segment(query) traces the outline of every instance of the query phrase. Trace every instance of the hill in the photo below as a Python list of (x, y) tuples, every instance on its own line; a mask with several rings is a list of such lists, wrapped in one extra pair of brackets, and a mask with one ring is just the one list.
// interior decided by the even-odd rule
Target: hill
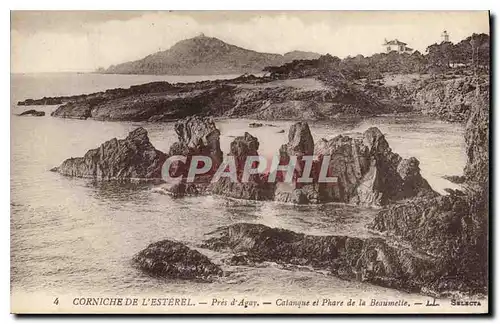
[(294, 51), (284, 54), (286, 55), (257, 52), (226, 43), (219, 39), (202, 35), (193, 38), (180, 41), (169, 49), (149, 55), (142, 59), (111, 66), (100, 73), (119, 74), (148, 74), (191, 75), (236, 74), (261, 72), (266, 66), (284, 64), (299, 59), (315, 59), (321, 55), (312, 52)]

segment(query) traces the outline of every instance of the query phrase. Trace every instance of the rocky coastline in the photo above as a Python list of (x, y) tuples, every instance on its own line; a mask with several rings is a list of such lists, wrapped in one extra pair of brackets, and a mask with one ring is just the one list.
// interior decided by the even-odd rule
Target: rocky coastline
[[(347, 280), (363, 281), (376, 285), (437, 297), (482, 296), (487, 295), (488, 241), (488, 139), (489, 120), (487, 96), (476, 102), (470, 115), (465, 134), (468, 154), (467, 164), (464, 171), (465, 185), (463, 190), (450, 190), (450, 195), (417, 196), (389, 204), (381, 209), (368, 227), (376, 233), (373, 238), (361, 238), (331, 235), (327, 236), (308, 235), (279, 228), (272, 228), (261, 224), (237, 223), (219, 228), (207, 234), (208, 238), (199, 245), (203, 248), (218, 251), (229, 251), (233, 256), (225, 261), (228, 265), (243, 265), (252, 266), (266, 261), (284, 265), (310, 266), (315, 269), (328, 271), (332, 275)], [(246, 138), (251, 144), (253, 139), (246, 134), (240, 141)], [(306, 129), (298, 122), (296, 129)], [(381, 143), (380, 137), (372, 143)], [(296, 143), (305, 144), (308, 140), (303, 140)], [(301, 147), (287, 144), (283, 147)], [(416, 161), (409, 161), (409, 166)]]
[[(171, 174), (182, 178), (177, 184), (162, 183), (161, 191), (178, 198), (188, 195), (210, 194), (249, 200), (264, 200), (296, 204), (347, 203), (380, 209), (368, 228), (374, 232), (372, 239), (340, 236), (313, 236), (258, 224), (238, 223), (222, 227), (211, 233), (200, 247), (218, 251), (227, 250), (234, 255), (227, 263), (251, 265), (262, 262), (310, 266), (347, 280), (361, 280), (377, 285), (435, 296), (482, 295), (487, 293), (488, 272), (489, 114), (488, 92), (469, 81), (442, 81), (418, 86), (420, 94), (410, 97), (413, 106), (435, 106), (437, 110), (421, 112), (449, 120), (465, 122), (465, 138), (467, 161), (463, 175), (453, 177), (462, 182), (462, 190), (448, 190), (448, 195), (438, 195), (420, 174), (419, 161), (415, 158), (404, 159), (392, 150), (384, 135), (375, 127), (367, 129), (363, 134), (323, 139), (315, 143), (306, 120), (333, 117), (344, 110), (369, 115), (392, 106), (377, 100), (365, 106), (376, 94), (358, 96), (357, 87), (349, 93), (322, 89), (308, 90), (284, 86), (282, 81), (248, 76), (230, 81), (210, 81), (181, 85), (174, 85), (162, 82), (70, 98), (51, 115), (59, 117), (108, 120), (146, 120), (151, 121), (178, 120), (174, 127), (178, 138), (167, 153), (156, 150), (150, 142), (144, 129), (138, 128), (122, 140), (112, 139), (79, 158), (70, 158), (52, 170), (67, 176), (109, 180), (130, 181), (135, 179), (162, 182), (162, 164), (169, 156), (182, 155), (189, 161), (196, 155), (211, 158), (212, 170), (188, 183), (186, 164), (175, 164)], [(298, 156), (299, 162), (291, 183), (268, 181), (269, 173), (253, 176), (246, 182), (231, 182), (227, 177), (212, 183), (215, 170), (223, 161), (225, 156), (220, 147), (220, 132), (208, 115), (229, 117), (242, 116), (243, 111), (254, 118), (271, 119), (287, 118), (305, 120), (292, 125), (288, 131), (288, 140), (276, 153), (284, 164), (293, 156)], [(200, 253), (176, 242), (162, 241), (149, 246), (134, 259), (139, 268), (155, 276), (189, 279), (204, 279), (222, 276), (224, 265), (216, 265)], [(245, 158), (259, 155), (259, 139), (248, 132), (234, 138), (227, 154), (235, 159), (239, 178)], [(326, 186), (316, 181), (318, 166), (325, 156), (331, 156), (329, 171), (338, 177), (337, 186)], [(303, 184), (295, 181), (305, 168), (301, 156), (314, 155), (312, 184)], [(340, 97), (343, 101), (340, 109), (331, 114)], [(176, 251), (182, 251), (187, 257), (181, 259)], [(452, 96), (457, 90), (460, 94), (459, 98)]]
[[(54, 117), (80, 119), (92, 119), (104, 121), (173, 121), (192, 116), (208, 116), (224, 118), (247, 118), (265, 120), (332, 120), (344, 117), (365, 117), (383, 114), (406, 113), (415, 113), (430, 116), (447, 121), (466, 123), (476, 94), (476, 87), (482, 93), (490, 91), (488, 77), (475, 78), (465, 75), (448, 75), (436, 76), (422, 75), (422, 79), (415, 79), (410, 76), (386, 76), (378, 81), (368, 80), (349, 81), (341, 78), (327, 78), (320, 76), (286, 78), (266, 76), (260, 77), (246, 74), (234, 79), (171, 84), (167, 82), (154, 82), (130, 87), (126, 89), (120, 88), (89, 94), (55, 97), (44, 97), (40, 99), (28, 99), (18, 102), (18, 106), (45, 105), (58, 105), (57, 109), (50, 114)], [(397, 82), (392, 80), (399, 77)], [(260, 126), (256, 122), (254, 127)]]
[(57, 109), (50, 114), (54, 117), (80, 119), (92, 119), (106, 121), (171, 121), (192, 116), (207, 116), (227, 118), (249, 118), (267, 120), (326, 120), (349, 116), (372, 116), (377, 114), (392, 113), (394, 108), (385, 106), (376, 99), (346, 81), (334, 85), (326, 86), (322, 81), (310, 78), (305, 79), (276, 80), (269, 77), (256, 77), (252, 75), (244, 75), (238, 78), (229, 80), (202, 81), (193, 83), (173, 84), (166, 82), (155, 82), (131, 87), (127, 89), (113, 89), (93, 94), (35, 99), (29, 99), (18, 102), (18, 105), (60, 105)]

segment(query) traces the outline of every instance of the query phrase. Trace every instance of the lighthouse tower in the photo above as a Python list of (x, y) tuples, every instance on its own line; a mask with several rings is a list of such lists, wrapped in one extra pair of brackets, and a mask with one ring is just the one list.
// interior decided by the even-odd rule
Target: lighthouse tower
[(441, 34), (442, 40), (442, 42), (449, 42), (449, 35), (446, 30)]

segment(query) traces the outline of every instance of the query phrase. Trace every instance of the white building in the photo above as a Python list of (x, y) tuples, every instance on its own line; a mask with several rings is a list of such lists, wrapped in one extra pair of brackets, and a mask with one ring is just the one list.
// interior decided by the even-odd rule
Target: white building
[(392, 40), (388, 41), (389, 40), (385, 39), (383, 45), (386, 53), (390, 52), (395, 51), (401, 54), (403, 53), (407, 53), (411, 54), (414, 50), (406, 45), (408, 44), (403, 42), (402, 42), (397, 39)]

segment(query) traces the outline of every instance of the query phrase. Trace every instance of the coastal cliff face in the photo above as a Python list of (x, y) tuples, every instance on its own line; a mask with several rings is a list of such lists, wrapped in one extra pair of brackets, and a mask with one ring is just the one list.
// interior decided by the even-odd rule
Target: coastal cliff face
[(71, 158), (66, 160), (58, 167), (51, 169), (66, 176), (89, 178), (100, 180), (129, 180), (133, 179), (138, 181), (161, 180), (161, 169), (166, 157), (164, 153), (155, 149), (150, 142), (145, 129), (139, 127), (133, 131), (123, 140), (112, 139), (104, 143), (98, 148), (90, 150), (82, 157)]
[(451, 191), (450, 195), (427, 199), (414, 199), (401, 204), (392, 205), (380, 211), (369, 227), (374, 230), (390, 235), (394, 235), (404, 242), (419, 250), (445, 259), (447, 264), (447, 272), (442, 274), (441, 283), (438, 288), (444, 290), (454, 290), (485, 293), (487, 285), (488, 252), (488, 230), (489, 160), (488, 156), (489, 148), (489, 107), (487, 95), (483, 94), (475, 102), (467, 124), (465, 135), (467, 156), (467, 162), (464, 170), (465, 180), (463, 190)]
[(424, 74), (422, 75), (388, 75), (377, 82), (373, 82), (365, 81), (360, 87), (384, 104), (389, 107), (394, 107), (394, 111), (405, 110), (415, 112), (442, 120), (453, 122), (466, 123), (477, 101), (477, 88), (482, 93), (489, 93), (489, 75), (481, 75), (477, 77), (469, 75), (460, 75), (450, 74), (436, 75)]
[(469, 183), (480, 185), (489, 185), (489, 117), (490, 113), (489, 108), (489, 97), (487, 93), (483, 93), (474, 104), (471, 114), (467, 122), (465, 132), (465, 138), (467, 158), (467, 162), (464, 171), (464, 176)]
[(414, 106), (414, 110), (422, 112), (423, 114), (432, 116), (443, 120), (463, 123), (467, 122), (475, 104), (477, 103), (476, 88), (479, 87), (479, 92), (484, 93), (489, 92), (489, 80), (482, 78), (478, 79), (470, 76), (439, 80), (426, 80), (419, 82), (413, 96)]

